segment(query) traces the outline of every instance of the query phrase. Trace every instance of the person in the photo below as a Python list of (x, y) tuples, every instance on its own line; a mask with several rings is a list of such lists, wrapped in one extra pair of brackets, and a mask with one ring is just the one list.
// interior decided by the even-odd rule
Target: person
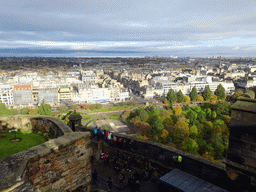
[(97, 174), (98, 174), (96, 170), (96, 168), (92, 174), (92, 185), (96, 184), (97, 180)]
[(97, 137), (98, 130), (97, 129), (97, 125), (94, 130), (93, 138)]
[(130, 189), (132, 189), (132, 181), (133, 183), (132, 175), (130, 175), (128, 179), (128, 182), (127, 187)]
[(124, 183), (125, 177), (125, 175), (121, 173), (120, 174), (119, 179), (119, 183)]
[(178, 168), (181, 169), (182, 169), (182, 156), (178, 156)]
[(106, 158), (107, 154), (104, 153), (103, 157), (104, 163), (105, 166), (106, 164)]
[(120, 172), (120, 170), (119, 163), (118, 165), (117, 163), (115, 167), (116, 175)]
[(105, 133), (105, 140), (107, 140), (109, 132), (107, 130)]
[(110, 175), (107, 181), (109, 189), (107, 190), (110, 191), (112, 190), (112, 179)]
[(120, 137), (118, 140), (118, 148), (121, 148), (122, 146), (122, 139)]
[(102, 131), (100, 126), (98, 132), (99, 132), (98, 135), (99, 135), (99, 139), (101, 139), (101, 137)]
[(105, 132), (107, 131), (103, 130), (102, 133), (101, 139), (104, 140), (105, 138)]
[(101, 128), (99, 127), (98, 131), (98, 135), (97, 139), (99, 142), (101, 133)]
[(134, 152), (134, 150), (133, 147), (134, 149), (133, 144), (133, 140), (130, 140), (128, 143), (129, 148), (131, 152)]
[(144, 175), (145, 182), (148, 182), (149, 176), (149, 171), (146, 167), (145, 172), (145, 177)]
[(115, 155), (113, 158), (113, 165), (115, 168), (117, 160), (117, 159)]
[(111, 137), (112, 133), (110, 131), (107, 137), (107, 140), (110, 145)]
[(136, 192), (140, 192), (140, 183), (138, 179), (135, 184), (135, 188), (134, 186)]
[(124, 139), (123, 144), (123, 148), (125, 151), (126, 147), (126, 139)]
[(116, 147), (117, 139), (117, 137), (115, 136), (113, 136), (114, 147)]
[(106, 164), (108, 167), (109, 163), (109, 155), (107, 154), (105, 158), (106, 160)]
[(129, 156), (128, 155), (127, 162), (128, 166), (127, 169), (130, 173), (131, 171), (132, 158)]

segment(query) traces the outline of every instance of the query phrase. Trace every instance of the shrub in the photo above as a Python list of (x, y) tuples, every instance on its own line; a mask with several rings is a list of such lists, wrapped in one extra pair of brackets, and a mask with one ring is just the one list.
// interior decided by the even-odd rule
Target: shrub
[(205, 99), (201, 96), (198, 96), (197, 99), (197, 101), (203, 101)]
[(42, 134), (46, 137), (48, 137), (49, 134), (48, 133), (44, 133)]
[(108, 129), (106, 125), (105, 125), (103, 129), (103, 130), (108, 131)]
[(67, 111), (67, 107), (65, 106), (60, 106), (59, 109), (60, 112), (66, 112)]
[(22, 115), (26, 115), (29, 114), (30, 108), (26, 107), (21, 109), (21, 113)]
[(40, 131), (37, 132), (38, 135), (42, 135), (42, 132)]

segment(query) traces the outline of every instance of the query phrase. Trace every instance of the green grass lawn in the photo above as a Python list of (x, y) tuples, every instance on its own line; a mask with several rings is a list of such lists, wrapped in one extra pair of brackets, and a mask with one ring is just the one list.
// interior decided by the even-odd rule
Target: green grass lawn
[(108, 115), (111, 117), (118, 117), (122, 114), (120, 113), (112, 113)]
[(92, 110), (90, 109), (86, 110), (90, 113), (99, 112), (113, 111), (124, 110), (129, 109), (135, 106), (112, 106), (110, 107), (103, 107), (100, 109), (96, 109)]
[(85, 122), (87, 122), (91, 120), (92, 118), (92, 116), (83, 116), (83, 117), (82, 121)]
[(0, 138), (0, 144), (1, 142), (0, 149), (0, 159), (6, 157), (10, 156), (14, 154), (28, 149), (34, 146), (39, 145), (47, 141), (41, 136), (35, 133), (31, 132), (25, 132), (21, 131), (16, 133), (16, 137), (18, 138), (22, 138), (23, 139), (19, 142), (9, 142), (9, 138), (10, 139), (14, 138), (14, 133), (6, 133), (2, 134), (7, 137), (3, 138)]

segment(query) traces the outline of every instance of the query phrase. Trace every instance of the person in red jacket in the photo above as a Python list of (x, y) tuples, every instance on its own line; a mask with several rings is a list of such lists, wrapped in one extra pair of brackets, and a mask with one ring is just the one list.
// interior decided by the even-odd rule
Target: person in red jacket
[(105, 133), (105, 140), (107, 140), (109, 132), (107, 130)]

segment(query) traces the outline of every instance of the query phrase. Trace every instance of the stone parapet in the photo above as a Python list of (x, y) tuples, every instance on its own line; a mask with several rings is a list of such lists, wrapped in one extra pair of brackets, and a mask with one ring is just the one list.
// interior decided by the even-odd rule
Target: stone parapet
[(83, 185), (89, 187), (91, 178), (91, 164), (90, 159), (93, 154), (90, 138), (90, 133), (86, 132), (78, 132), (74, 133), (68, 133), (58, 138), (39, 145), (0, 160), (0, 191), (20, 191), (20, 189), (31, 189), (27, 191), (37, 191), (38, 189), (41, 191), (63, 191)]

